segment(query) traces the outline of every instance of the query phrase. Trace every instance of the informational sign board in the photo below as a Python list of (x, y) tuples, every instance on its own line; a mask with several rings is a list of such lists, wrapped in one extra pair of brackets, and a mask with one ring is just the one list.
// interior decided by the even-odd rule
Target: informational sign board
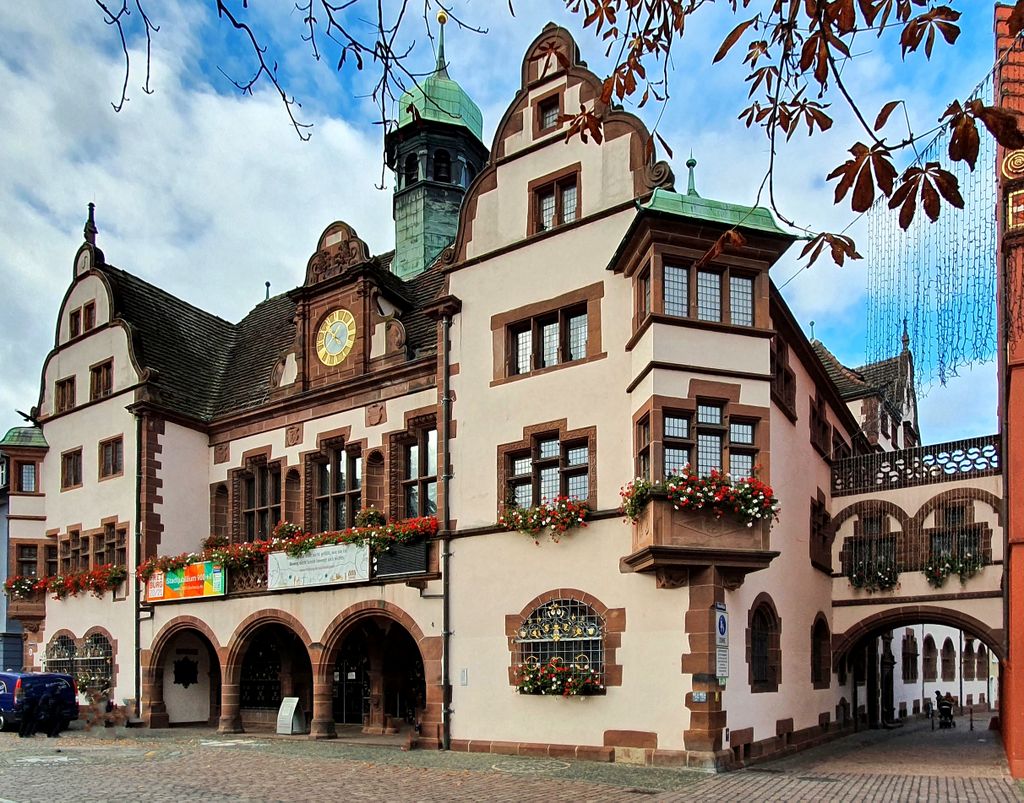
[(154, 573), (147, 582), (146, 591), (146, 602), (175, 601), (183, 599), (224, 596), (226, 588), (226, 572), (220, 564), (208, 561), (189, 565), (178, 569)]
[(716, 671), (715, 673), (718, 678), (728, 678), (729, 674), (729, 652), (728, 648), (716, 647)]
[(720, 610), (715, 610), (715, 625), (716, 647), (729, 647), (728, 615), (727, 612)]
[(276, 733), (285, 735), (302, 734), (306, 732), (304, 712), (299, 708), (299, 697), (284, 697), (282, 701), (277, 718)]
[(272, 552), (268, 554), (268, 590), (280, 590), (353, 583), (369, 581), (370, 551), (368, 545), (339, 544), (319, 547), (298, 557), (291, 556), (284, 552)]

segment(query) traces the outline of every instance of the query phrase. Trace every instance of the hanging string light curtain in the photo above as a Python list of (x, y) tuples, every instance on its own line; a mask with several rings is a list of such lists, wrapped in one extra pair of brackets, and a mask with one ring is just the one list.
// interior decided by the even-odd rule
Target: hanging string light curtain
[[(994, 359), (997, 343), (996, 300), (997, 199), (996, 194), (996, 143), (983, 132), (976, 168), (972, 172), (965, 161), (952, 162), (948, 155), (950, 131), (944, 129), (924, 148), (918, 151), (917, 164), (936, 162), (957, 176), (965, 203), (962, 210), (944, 204), (938, 222), (932, 223), (920, 211), (906, 231), (900, 228), (896, 214), (887, 208), (888, 199), (881, 197), (867, 213), (868, 310), (866, 354), (871, 363), (896, 355), (902, 347), (901, 337), (905, 320), (915, 358), (917, 391), (922, 394), (937, 382), (943, 385), (962, 368)], [(995, 67), (970, 95), (990, 106), (994, 101)], [(1017, 39), (1013, 49), (1021, 49), (1021, 39)]]

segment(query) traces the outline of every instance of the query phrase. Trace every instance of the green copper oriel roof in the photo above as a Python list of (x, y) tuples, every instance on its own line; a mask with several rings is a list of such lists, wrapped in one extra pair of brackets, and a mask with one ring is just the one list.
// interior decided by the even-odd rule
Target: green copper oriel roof
[(23, 447), (48, 448), (48, 445), (43, 435), (42, 430), (38, 427), (16, 427), (9, 430), (0, 442), (0, 447)]
[(639, 208), (644, 211), (658, 212), (714, 222), (746, 229), (787, 236), (792, 236), (777, 225), (770, 211), (762, 207), (751, 207), (703, 198), (693, 191), (683, 194), (656, 187), (648, 202)]
[[(417, 114), (419, 118), (465, 127), (483, 143), (482, 116), (479, 108), (458, 83), (449, 77), (445, 60), (444, 41), (444, 26), (442, 22), (435, 72), (400, 97), (398, 124), (400, 128), (413, 122)], [(416, 115), (411, 111), (410, 106), (416, 110)]]

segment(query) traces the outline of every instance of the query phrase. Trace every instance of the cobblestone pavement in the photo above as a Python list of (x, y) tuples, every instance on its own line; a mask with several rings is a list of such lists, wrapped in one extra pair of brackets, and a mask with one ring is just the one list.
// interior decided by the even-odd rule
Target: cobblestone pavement
[(315, 799), (449, 801), (546, 801), (567, 797), (577, 801), (666, 800), (819, 801), (1024, 800), (1020, 787), (1008, 778), (997, 736), (984, 730), (931, 731), (926, 721), (895, 731), (858, 734), (779, 761), (724, 775), (708, 775), (678, 770), (489, 755), (421, 751), (405, 752), (388, 747), (322, 742), (260, 734), (219, 736), (211, 730), (72, 730), (57, 741), (39, 737), (26, 741), (9, 732), (0, 735), (0, 802), (66, 799), (81, 801), (290, 801)]

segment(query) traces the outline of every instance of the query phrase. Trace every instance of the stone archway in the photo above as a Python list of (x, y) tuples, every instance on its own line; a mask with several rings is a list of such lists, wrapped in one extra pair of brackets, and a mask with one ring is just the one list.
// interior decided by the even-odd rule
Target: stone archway
[(441, 711), (443, 704), (443, 691), (441, 685), (441, 636), (426, 637), (411, 616), (394, 604), (380, 600), (356, 604), (341, 612), (326, 629), (321, 642), (324, 646), (321, 659), (315, 669), (316, 685), (312, 734), (319, 738), (332, 738), (335, 734), (336, 699), (338, 690), (335, 675), (342, 661), (347, 660), (353, 644), (362, 641), (365, 645), (368, 698), (364, 729), (368, 732), (395, 732), (410, 715), (418, 732), (418, 742), (424, 746), (437, 747), (441, 741)]
[(229, 642), (224, 663), (219, 731), (223, 734), (273, 728), (281, 700), (285, 697), (299, 697), (299, 709), (309, 722), (313, 710), (314, 690), (314, 667), (319, 661), (320, 645), (313, 645), (305, 628), (294, 616), (283, 611), (268, 609), (253, 613), (239, 624)]
[[(874, 613), (833, 636), (833, 667), (839, 672), (848, 667), (853, 673), (853, 711), (856, 725), (862, 722), (870, 727), (889, 727), (900, 718), (930, 708), (932, 694), (944, 693), (958, 704), (972, 707), (975, 701), (991, 706), (993, 691), (992, 687), (970, 689), (974, 681), (956, 669), (963, 643), (977, 640), (1002, 662), (1005, 652), (1003, 632), (960, 610), (944, 607), (912, 604), (894, 606), (890, 609)], [(885, 669), (896, 670), (892, 652), (900, 628), (907, 633), (918, 627), (922, 628), (918, 635), (922, 638), (920, 676), (917, 671), (918, 653), (914, 653), (914, 673), (908, 680), (901, 658), (902, 693), (899, 712), (893, 708), (893, 677), (885, 678)], [(930, 626), (948, 627), (954, 641), (959, 631), (960, 645), (953, 654), (949, 635), (939, 642), (942, 630), (935, 637), (924, 629)], [(858, 686), (863, 686), (863, 699), (858, 699)]]
[(142, 693), (144, 719), (150, 728), (162, 728), (174, 724), (214, 725), (219, 719), (222, 681), (220, 649), (216, 636), (206, 623), (193, 616), (175, 618), (163, 626), (149, 648), (142, 651), (141, 659), (143, 680)]
[(841, 660), (845, 660), (851, 650), (862, 640), (876, 633), (914, 624), (931, 624), (946, 625), (969, 633), (982, 641), (1002, 661), (1004, 657), (1004, 630), (992, 628), (976, 618), (957, 610), (937, 606), (917, 605), (896, 606), (869, 616), (854, 625), (844, 632), (834, 634), (832, 639), (833, 665), (838, 667)]

